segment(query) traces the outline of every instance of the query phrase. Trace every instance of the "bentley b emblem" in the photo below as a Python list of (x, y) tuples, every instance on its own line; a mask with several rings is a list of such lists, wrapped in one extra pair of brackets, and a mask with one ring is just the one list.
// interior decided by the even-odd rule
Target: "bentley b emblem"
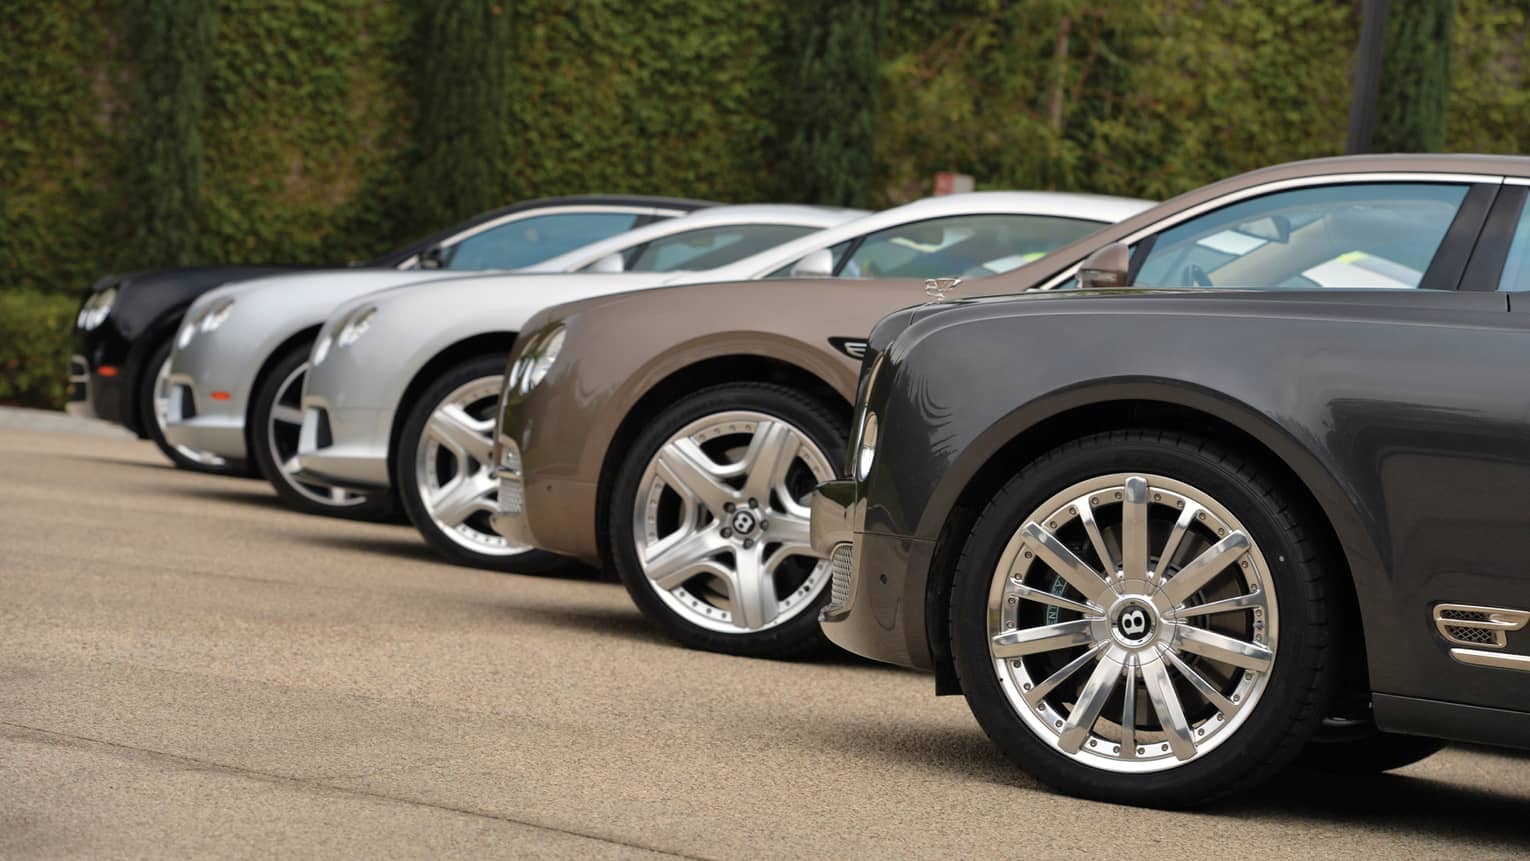
[(947, 292), (955, 290), (961, 283), (961, 278), (945, 277), (927, 279), (924, 283), (924, 292), (930, 297), (929, 302), (940, 302), (944, 300)]

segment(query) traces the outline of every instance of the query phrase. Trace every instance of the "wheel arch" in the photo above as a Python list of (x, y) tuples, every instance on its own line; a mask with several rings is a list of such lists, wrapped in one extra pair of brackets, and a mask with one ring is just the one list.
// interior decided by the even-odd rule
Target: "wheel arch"
[(187, 301), (162, 312), (144, 330), (129, 349), (127, 358), (130, 399), (128, 414), (131, 431), (146, 439), (148, 430), (147, 419), (142, 410), (143, 385), (152, 380), (156, 369), (149, 366), (156, 350), (168, 340), (174, 339), (191, 302)]
[(285, 339), (267, 354), (253, 378), (249, 389), (250, 394), (245, 407), (245, 449), (253, 455), (255, 448), (255, 414), (258, 404), (258, 400), (255, 395), (284, 355), (305, 341), (312, 342), (318, 335), (322, 325), (317, 324), (303, 328)]
[[(1049, 406), (1027, 405), (985, 431), (951, 468), (924, 514), (931, 519), (940, 511), (924, 592), (926, 638), (942, 694), (959, 692), (950, 648), (949, 605), (954, 569), (966, 537), (987, 499), (1037, 455), (1078, 437), (1105, 431), (1139, 429), (1185, 432), (1206, 436), (1250, 459), (1302, 508), (1317, 537), (1323, 555), (1335, 568), (1341, 618), (1347, 631), (1362, 631), (1364, 623), (1360, 597), (1366, 586), (1356, 572), (1367, 567), (1353, 556), (1353, 543), (1341, 538), (1352, 534), (1359, 517), (1336, 480), (1320, 459), (1273, 421), (1244, 406), (1208, 392), (1144, 382), (1121, 392), (1119, 384), (1109, 391), (1073, 392), (1047, 401)], [(1363, 635), (1344, 645), (1347, 676), (1368, 681)]]
[(396, 453), (411, 404), (434, 380), (437, 375), (449, 367), (479, 356), (498, 355), (502, 360), (508, 358), (518, 333), (511, 331), (496, 331), (476, 334), (452, 343), (427, 360), (413, 376), (405, 387), (395, 407), (389, 435), (387, 463), (390, 483), (395, 487), (399, 486), (394, 463)]
[(828, 382), (800, 365), (777, 357), (749, 353), (720, 355), (697, 360), (669, 372), (638, 397), (616, 428), (602, 458), (597, 483), (595, 510), (596, 545), (601, 559), (609, 559), (609, 502), (616, 475), (620, 468), (622, 456), (647, 424), (667, 406), (690, 393), (718, 384), (760, 382), (780, 384), (802, 392), (829, 409), (842, 411), (848, 418), (852, 404)]

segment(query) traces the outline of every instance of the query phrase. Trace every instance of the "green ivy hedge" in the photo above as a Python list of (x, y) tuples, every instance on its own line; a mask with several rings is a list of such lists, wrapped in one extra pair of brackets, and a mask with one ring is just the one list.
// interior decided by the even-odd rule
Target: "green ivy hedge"
[(67, 335), (73, 323), (78, 303), (73, 297), (45, 293), (27, 288), (0, 289), (0, 402), (60, 409), (67, 394), (67, 365), (70, 349)]
[[(1161, 198), (1261, 164), (1339, 152), (1344, 138), (1359, 4), (1342, 0), (1268, 0), (1259, 4), (1146, 0), (835, 0), (648, 0), (638, 15), (626, 0), (297, 0), (279, 5), (249, 0), (0, 0), (0, 248), (0, 287), (8, 325), (44, 292), (75, 297), (106, 271), (164, 266), (176, 260), (319, 263), (365, 258), (494, 201), (593, 191), (664, 193), (737, 201), (829, 198), (883, 205), (920, 197), (937, 169), (972, 173), (983, 187), (1054, 188)], [(1457, 0), (1444, 147), (1453, 151), (1530, 152), (1530, 0)], [(845, 77), (831, 112), (844, 114), (844, 136), (804, 102), (826, 73)], [(874, 129), (858, 192), (828, 166), (865, 138)], [(501, 146), (463, 137), (448, 118), (481, 109)], [(822, 63), (802, 53), (814, 45), (836, 54)], [(875, 81), (855, 77), (854, 69), (875, 60)], [(159, 184), (168, 167), (188, 181)], [(198, 150), (194, 165), (165, 158)], [(193, 202), (173, 202), (183, 187)]]

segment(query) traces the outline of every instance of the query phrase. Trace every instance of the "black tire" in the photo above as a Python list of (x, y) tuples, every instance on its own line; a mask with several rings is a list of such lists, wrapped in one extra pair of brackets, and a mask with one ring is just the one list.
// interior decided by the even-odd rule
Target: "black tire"
[[(394, 476), (400, 502), (410, 521), (430, 546), (445, 559), (456, 564), (513, 573), (544, 573), (566, 563), (560, 556), (533, 549), (510, 555), (495, 555), (485, 552), (475, 552), (452, 538), (432, 516), (416, 479), (416, 465), (427, 424), (435, 411), (451, 393), (472, 382), (492, 378), (496, 381), (492, 390), (497, 393), (504, 372), (506, 359), (504, 355), (484, 355), (457, 364), (442, 374), (409, 405), (397, 448), (392, 454)], [(491, 531), (485, 514), (472, 524), (480, 531)], [(487, 407), (488, 417), (492, 418), (497, 398), (493, 398)], [(492, 471), (494, 464), (484, 463), (481, 467)]]
[(1330, 733), (1325, 725), (1296, 759), (1293, 765), (1304, 769), (1332, 774), (1353, 775), (1377, 774), (1414, 764), (1438, 752), (1445, 746), (1445, 742), (1433, 738), (1383, 733), (1369, 726), (1361, 732)]
[(836, 471), (843, 462), (848, 433), (846, 421), (817, 401), (787, 386), (764, 383), (735, 383), (705, 388), (674, 403), (654, 418), (632, 444), (615, 477), (608, 510), (609, 558), (628, 592), (644, 615), (673, 639), (690, 648), (749, 657), (782, 659), (799, 657), (823, 651), (829, 644), (817, 621), (819, 612), (830, 596), (826, 584), (810, 604), (785, 621), (763, 630), (733, 634), (712, 630), (690, 622), (665, 603), (650, 584), (637, 555), (632, 515), (642, 475), (665, 442), (688, 424), (711, 415), (736, 410), (759, 412), (790, 423), (827, 455), (829, 465)]
[[(348, 504), (324, 504), (317, 485), (305, 485), (311, 492), (306, 493), (295, 487), (284, 474), (273, 450), (271, 416), (282, 393), (283, 386), (293, 374), (306, 366), (312, 342), (304, 341), (287, 348), (261, 377), (255, 386), (247, 433), (252, 458), (279, 498), (290, 507), (306, 513), (360, 520), (387, 520), (394, 515), (396, 508), (391, 492), (365, 497), (361, 501)], [(291, 440), (283, 439), (278, 444), (296, 446)], [(298, 407), (297, 403), (288, 402), (285, 406)]]
[(173, 349), (173, 333), (154, 349), (143, 368), (136, 396), (140, 420), (147, 436), (177, 468), (210, 474), (249, 477), (255, 474), (246, 462), (241, 460), (229, 460), (222, 464), (208, 463), (189, 457), (166, 439), (156, 414), (155, 398), (158, 372), (163, 364), (168, 361)]
[[(1148, 429), (1097, 433), (1048, 452), (1010, 479), (989, 503), (970, 531), (956, 570), (951, 606), (951, 641), (963, 691), (977, 720), (1010, 760), (1036, 778), (1068, 794), (1115, 803), (1167, 808), (1193, 807), (1267, 779), (1297, 756), (1315, 732), (1333, 697), (1334, 661), (1329, 659), (1332, 615), (1327, 573), (1303, 513), (1261, 469), (1233, 452), (1194, 436)], [(1240, 520), (1263, 552), (1278, 604), (1280, 634), (1266, 689), (1239, 726), (1215, 748), (1183, 764), (1162, 771), (1129, 774), (1086, 765), (1058, 751), (1024, 724), (1001, 688), (990, 657), (986, 608), (996, 564), (1022, 519), (1056, 493), (1082, 480), (1124, 472), (1152, 473), (1190, 484), (1216, 499)]]

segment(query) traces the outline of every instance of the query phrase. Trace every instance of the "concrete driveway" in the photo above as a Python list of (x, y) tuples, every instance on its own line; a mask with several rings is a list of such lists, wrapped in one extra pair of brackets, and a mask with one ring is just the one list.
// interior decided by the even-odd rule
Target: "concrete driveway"
[(744, 660), (681, 650), (648, 629), (619, 587), (582, 574), (508, 577), (438, 563), (410, 528), (314, 518), (283, 510), (263, 482), (188, 474), (171, 469), (147, 442), (76, 432), (66, 423), (25, 430), (0, 416), (0, 510), (0, 856), (635, 856), (654, 853), (713, 858), (1003, 855), (1054, 858), (1510, 857), (1530, 853), (1530, 758), (1457, 748), (1393, 775), (1350, 780), (1294, 772), (1262, 790), (1203, 812), (1171, 814), (1076, 801), (1047, 792), (1003, 763), (958, 698), (934, 699), (929, 678), (837, 656), (803, 664)]

